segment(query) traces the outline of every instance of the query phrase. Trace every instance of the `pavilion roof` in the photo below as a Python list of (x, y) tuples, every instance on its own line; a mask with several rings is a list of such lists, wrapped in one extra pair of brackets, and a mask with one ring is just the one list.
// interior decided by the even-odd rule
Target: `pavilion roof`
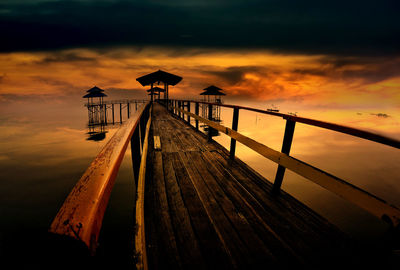
[(160, 70), (157, 71), (146, 75), (145, 75), (136, 79), (142, 86), (152, 85), (150, 84), (155, 83), (163, 82), (169, 85), (175, 85), (181, 81), (182, 77), (173, 74)]
[(95, 92), (104, 92), (104, 90), (96, 86), (94, 86), (94, 87), (86, 91), (90, 93)]
[(210, 86), (202, 90), (207, 90), (203, 92), (199, 95), (227, 95), (219, 90), (223, 90), (222, 89), (213, 85)]
[(83, 98), (98, 97), (106, 97), (107, 95), (103, 93), (99, 92), (92, 92), (90, 93), (89, 93), (83, 96)]

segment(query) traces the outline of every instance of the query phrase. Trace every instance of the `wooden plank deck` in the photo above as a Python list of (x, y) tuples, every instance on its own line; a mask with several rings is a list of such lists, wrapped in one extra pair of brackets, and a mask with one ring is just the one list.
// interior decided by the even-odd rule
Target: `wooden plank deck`
[[(324, 266), (341, 265), (355, 259), (353, 242), (345, 235), (323, 218), (285, 192), (278, 196), (271, 196), (272, 186), (269, 182), (238, 159), (231, 161), (227, 150), (215, 142), (207, 142), (207, 138), (190, 126), (168, 113), (165, 108), (158, 104), (154, 104), (151, 129), (149, 140), (149, 151), (146, 175), (145, 216), (147, 255), (150, 269), (234, 269), (247, 269), (272, 266), (286, 267), (295, 265)], [(154, 150), (154, 136), (160, 136), (161, 149)]]

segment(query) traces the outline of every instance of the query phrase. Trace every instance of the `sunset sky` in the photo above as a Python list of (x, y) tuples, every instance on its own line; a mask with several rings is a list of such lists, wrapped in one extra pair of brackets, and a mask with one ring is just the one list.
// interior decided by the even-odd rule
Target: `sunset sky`
[(87, 0), (66, 1), (60, 0), (2, 0), (0, 4), (0, 24), (2, 35), (0, 46), (0, 102), (7, 102), (40, 97), (52, 99), (81, 96), (84, 90), (96, 85), (113, 93), (127, 93), (144, 96), (144, 88), (134, 79), (147, 73), (160, 69), (182, 76), (184, 80), (171, 90), (171, 97), (195, 97), (206, 86), (213, 84), (223, 88), (232, 102), (247, 100), (264, 101), (268, 104), (289, 104), (293, 107), (366, 110), (389, 113), (400, 110), (400, 25), (398, 17), (400, 5), (397, 1), (313, 1), (205, 0), (137, 1), (105, 0), (101, 1)]
[[(109, 123), (105, 141), (88, 141), (88, 110), (84, 106), (86, 90), (96, 86), (106, 90), (108, 100), (126, 98), (148, 98), (146, 89), (137, 82), (136, 78), (160, 69), (184, 77), (180, 83), (169, 88), (169, 98), (199, 98), (204, 88), (214, 84), (225, 91), (224, 102), (263, 109), (278, 107), (281, 113), (296, 113), (301, 116), (358, 128), (400, 140), (400, 0), (0, 0), (0, 180), (0, 202), (2, 217), (0, 224), (0, 259), (3, 251), (16, 252), (10, 263), (22, 262), (20, 242), (35, 245), (43, 239), (26, 237), (36, 230), (46, 232), (63, 201), (98, 152), (120, 126)], [(325, 129), (297, 123), (290, 155), (338, 177), (400, 207), (399, 163), (400, 155), (398, 149)], [(325, 217), (344, 231), (368, 240), (386, 230), (386, 225), (287, 169), (283, 189)], [(280, 152), (286, 124), (285, 119), (240, 109), (238, 132)], [(129, 146), (116, 183), (117, 194), (108, 206), (117, 217), (109, 216), (112, 232), (118, 232), (118, 216), (125, 207), (132, 214), (131, 204), (124, 201), (134, 189), (127, 188), (126, 183), (133, 183)], [(238, 142), (236, 156), (272, 182), (275, 176), (277, 165)], [(233, 109), (222, 108), (221, 125), (231, 127)], [(226, 147), (230, 147), (231, 138), (222, 134), (214, 140)], [(127, 117), (127, 109), (116, 110), (116, 120)], [(30, 250), (42, 251), (35, 246)]]

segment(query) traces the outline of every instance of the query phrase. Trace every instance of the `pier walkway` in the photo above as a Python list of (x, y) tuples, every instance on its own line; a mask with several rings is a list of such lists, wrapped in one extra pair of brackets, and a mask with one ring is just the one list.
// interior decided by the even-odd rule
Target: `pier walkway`
[[(238, 159), (230, 160), (228, 151), (215, 142), (208, 142), (207, 137), (171, 114), (162, 105), (154, 103), (147, 160), (145, 202), (144, 208), (148, 269), (230, 269), (234, 268), (247, 269), (272, 266), (286, 267), (291, 265), (328, 266), (327, 261), (332, 264), (346, 261), (350, 258), (355, 259), (354, 254), (350, 254), (353, 244), (345, 235), (319, 215), (283, 191), (277, 197), (271, 194), (272, 184)], [(155, 149), (154, 140), (159, 135), (161, 145), (160, 149)]]

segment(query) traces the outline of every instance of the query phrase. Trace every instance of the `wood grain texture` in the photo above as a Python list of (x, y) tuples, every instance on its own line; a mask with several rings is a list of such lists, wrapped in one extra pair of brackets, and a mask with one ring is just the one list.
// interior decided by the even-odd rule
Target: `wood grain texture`
[(136, 214), (135, 220), (136, 222), (135, 247), (136, 265), (136, 269), (141, 270), (147, 270), (148, 268), (147, 254), (145, 234), (144, 206), (145, 192), (145, 187), (146, 173), (148, 146), (149, 135), (151, 123), (151, 114), (152, 110), (150, 107), (149, 117), (147, 122), (143, 146), (143, 151), (141, 159), (137, 188), (137, 196), (135, 212)]
[(153, 151), (148, 170), (150, 177), (146, 183), (148, 195), (145, 200), (151, 200), (145, 210), (146, 230), (152, 264), (154, 269), (158, 269), (165, 265), (173, 269), (189, 268), (200, 269), (227, 269), (284, 268), (296, 266), (322, 266), (328, 261), (342, 262), (352, 255), (353, 241), (323, 218), (284, 192), (278, 198), (271, 194), (272, 184), (255, 172), (239, 159), (231, 160), (228, 151), (215, 142), (207, 142), (207, 137), (183, 121), (165, 113), (165, 109), (155, 103), (152, 130), (159, 135), (162, 143), (161, 151)]
[(85, 243), (93, 253), (97, 247), (97, 242), (104, 214), (111, 192), (118, 170), (124, 156), (126, 148), (135, 129), (138, 125), (140, 119), (145, 109), (150, 104), (146, 103), (127, 121), (118, 130), (103, 148), (85, 172), (66, 199), (52, 223), (48, 232), (69, 236)]

